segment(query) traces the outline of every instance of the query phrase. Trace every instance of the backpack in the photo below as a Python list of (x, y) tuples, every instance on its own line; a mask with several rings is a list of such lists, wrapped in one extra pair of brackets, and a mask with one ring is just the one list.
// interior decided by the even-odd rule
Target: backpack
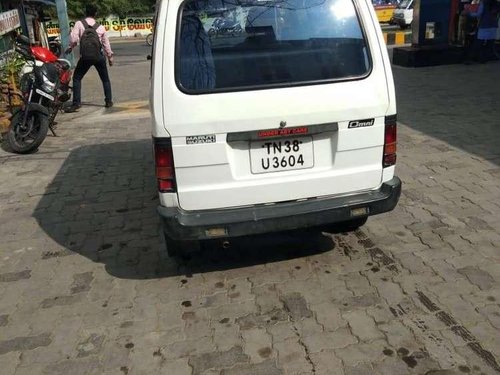
[(96, 22), (94, 26), (90, 26), (85, 19), (81, 21), (85, 29), (80, 40), (80, 55), (82, 60), (87, 62), (94, 63), (98, 62), (102, 57), (102, 47), (99, 35), (98, 36), (97, 30), (100, 25)]

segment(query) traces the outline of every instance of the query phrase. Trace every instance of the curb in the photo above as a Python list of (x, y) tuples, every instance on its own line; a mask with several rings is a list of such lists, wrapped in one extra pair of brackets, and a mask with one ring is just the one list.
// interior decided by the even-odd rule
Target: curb
[(140, 41), (144, 42), (146, 41), (146, 37), (126, 37), (128, 38), (112, 37), (114, 38), (109, 38), (110, 42), (113, 43), (123, 43), (142, 42)]
[(394, 32), (383, 32), (384, 38), (385, 41), (387, 46), (395, 46), (402, 45), (411, 44), (412, 36), (412, 32), (410, 31), (396, 31)]

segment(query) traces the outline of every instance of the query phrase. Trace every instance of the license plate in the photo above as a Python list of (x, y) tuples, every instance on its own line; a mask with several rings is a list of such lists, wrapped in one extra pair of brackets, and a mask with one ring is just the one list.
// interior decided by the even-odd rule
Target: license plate
[(54, 96), (51, 95), (39, 89), (34, 90), (39, 94), (52, 101), (56, 100), (55, 99)]
[(313, 142), (312, 137), (308, 136), (302, 136), (304, 137), (275, 139), (272, 140), (251, 142), (250, 147), (251, 170), (253, 174), (258, 174), (303, 169), (312, 168), (314, 164)]

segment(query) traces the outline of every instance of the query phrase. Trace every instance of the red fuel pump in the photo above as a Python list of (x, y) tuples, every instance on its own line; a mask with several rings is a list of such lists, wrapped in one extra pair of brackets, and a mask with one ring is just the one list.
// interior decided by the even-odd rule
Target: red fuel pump
[(459, 16), (464, 0), (418, 0), (414, 10), (414, 17), (412, 27), (412, 46), (395, 48), (393, 54), (393, 63), (396, 65), (416, 67), (427, 66), (453, 64), (462, 62), (464, 57), (463, 47), (457, 45), (458, 36)]

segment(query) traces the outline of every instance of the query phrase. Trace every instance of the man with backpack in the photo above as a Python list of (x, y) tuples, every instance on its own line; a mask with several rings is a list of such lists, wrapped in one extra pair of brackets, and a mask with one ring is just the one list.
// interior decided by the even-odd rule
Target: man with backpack
[(478, 27), (476, 39), (470, 50), (468, 58), (465, 62), (467, 64), (477, 61), (481, 63), (484, 63), (494, 58), (494, 48), (498, 25), (498, 19), (500, 12), (500, 4), (495, 0), (481, 0), (477, 11), (473, 11), (468, 13), (470, 17), (478, 18)]
[(76, 22), (70, 36), (70, 46), (67, 52), (70, 52), (79, 42), (80, 46), (80, 58), (77, 64), (73, 77), (73, 104), (64, 111), (67, 112), (76, 112), (81, 106), (81, 81), (90, 68), (94, 65), (102, 82), (105, 96), (105, 107), (109, 108), (113, 106), (111, 85), (106, 62), (106, 57), (111, 67), (113, 64), (113, 53), (107, 36), (105, 27), (97, 23), (95, 19), (97, 12), (97, 8), (93, 3), (86, 5), (86, 16), (83, 20)]

